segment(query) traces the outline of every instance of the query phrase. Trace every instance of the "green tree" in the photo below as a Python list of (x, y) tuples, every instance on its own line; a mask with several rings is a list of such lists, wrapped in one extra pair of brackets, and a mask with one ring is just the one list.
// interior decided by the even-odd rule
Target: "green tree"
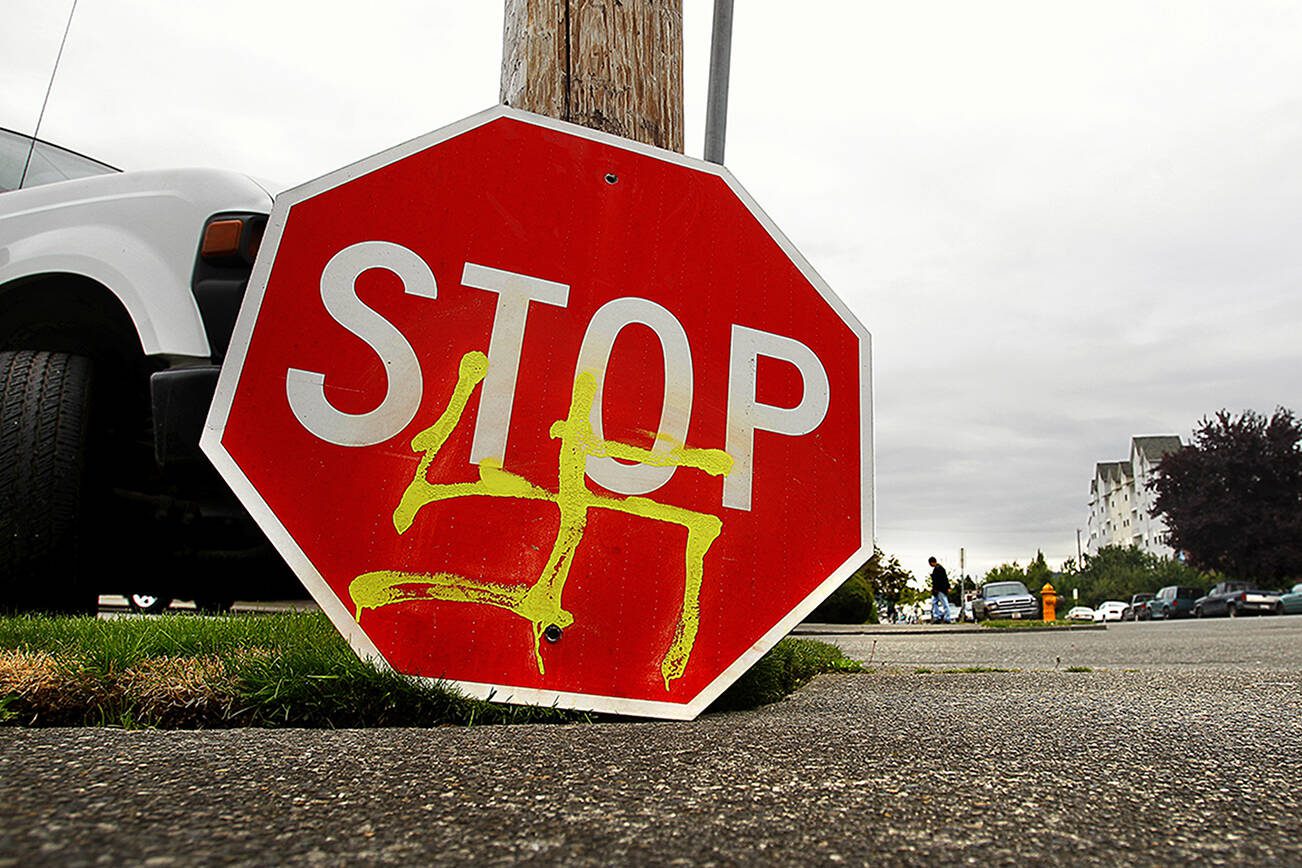
[(1082, 569), (1058, 574), (1055, 588), (1062, 598), (1071, 599), (1073, 589), (1078, 592), (1080, 604), (1096, 607), (1105, 600), (1128, 601), (1133, 594), (1147, 592), (1151, 593), (1166, 585), (1183, 585), (1205, 590), (1213, 583), (1214, 578), (1177, 560), (1159, 557), (1133, 547), (1109, 546), (1092, 555), (1085, 555), (1085, 565)]
[[(883, 556), (884, 561), (874, 580), (874, 589), (878, 597), (884, 600), (890, 600), (896, 604), (900, 602), (901, 595), (914, 579), (913, 574), (902, 565), (896, 556), (892, 555), (888, 559)], [(876, 553), (881, 554), (879, 548)]]
[(1302, 573), (1302, 425), (1290, 410), (1280, 407), (1268, 418), (1249, 410), (1236, 417), (1221, 409), (1212, 419), (1203, 419), (1188, 448), (1167, 455), (1161, 462), (1152, 485), (1157, 494), (1154, 513), (1163, 516), (1169, 529), (1169, 545), (1185, 553), (1191, 565), (1243, 578), (1275, 583)]
[(1037, 550), (1036, 558), (1027, 566), (1025, 573), (1025, 583), (1029, 589), (1038, 594), (1044, 584), (1051, 583), (1055, 577), (1055, 573), (1048, 565), (1042, 551)]
[(1015, 560), (1014, 562), (1001, 564), (988, 570), (981, 583), (982, 585), (994, 582), (1011, 581), (1026, 582), (1026, 572)]

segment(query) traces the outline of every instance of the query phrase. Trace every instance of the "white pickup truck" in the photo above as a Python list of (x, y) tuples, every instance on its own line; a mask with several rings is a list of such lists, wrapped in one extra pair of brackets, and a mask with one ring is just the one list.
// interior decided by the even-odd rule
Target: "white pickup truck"
[(0, 610), (93, 611), (100, 593), (128, 593), (142, 606), (165, 606), (169, 598), (194, 599), (202, 609), (220, 609), (241, 598), (297, 585), (197, 449), (198, 437), (273, 198), (265, 187), (241, 174), (210, 170), (120, 172), (107, 165), (39, 141), (30, 155), (32, 139), (0, 129), (0, 515)]

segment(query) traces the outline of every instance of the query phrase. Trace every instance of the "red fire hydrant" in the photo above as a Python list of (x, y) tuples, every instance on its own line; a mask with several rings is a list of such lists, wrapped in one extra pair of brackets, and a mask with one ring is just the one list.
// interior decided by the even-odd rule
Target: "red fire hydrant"
[(1058, 598), (1055, 590), (1051, 584), (1046, 582), (1040, 592), (1042, 600), (1042, 618), (1046, 621), (1052, 621), (1056, 620), (1056, 613), (1055, 609)]

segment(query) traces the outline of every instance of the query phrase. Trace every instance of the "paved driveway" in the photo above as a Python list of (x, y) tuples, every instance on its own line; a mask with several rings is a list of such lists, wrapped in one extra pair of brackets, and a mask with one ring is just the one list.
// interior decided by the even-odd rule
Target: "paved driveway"
[[(851, 651), (890, 665), (869, 674), (823, 677), (788, 701), (755, 712), (709, 716), (691, 724), (614, 722), (588, 725), (341, 731), (126, 732), (114, 730), (0, 730), (0, 864), (336, 864), (460, 862), (780, 864), (834, 863), (1167, 864), (1191, 861), (1302, 864), (1302, 792), (1295, 753), (1302, 742), (1302, 617), (1249, 621), (1127, 625), (1085, 634), (835, 636)], [(1014, 672), (916, 672), (971, 667), (1019, 669)]]

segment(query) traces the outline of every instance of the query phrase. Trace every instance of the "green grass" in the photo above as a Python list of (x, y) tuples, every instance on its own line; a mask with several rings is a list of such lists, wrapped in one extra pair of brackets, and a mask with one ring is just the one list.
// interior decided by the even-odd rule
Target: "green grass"
[(74, 655), (87, 670), (105, 674), (126, 669), (148, 658), (170, 657), (230, 656), (256, 648), (275, 653), (310, 647), (327, 663), (350, 651), (328, 620), (318, 613), (291, 613), (275, 617), (253, 616), (196, 617), (182, 613), (140, 618), (109, 619), (30, 616), (0, 618), (0, 648)]
[(786, 638), (782, 640), (719, 697), (711, 707), (714, 711), (748, 709), (777, 701), (790, 694), (818, 674), (830, 672), (862, 672), (861, 663), (846, 657), (836, 646), (809, 639)]
[(1086, 666), (1074, 665), (1066, 667), (1065, 671), (1069, 673), (1089, 673), (1094, 671), (1092, 667)]
[(1077, 622), (1061, 621), (999, 619), (993, 619), (979, 622), (981, 626), (996, 629), (1069, 629), (1074, 627), (1089, 626)]
[[(458, 725), (582, 721), (593, 715), (556, 709), (505, 705), (469, 699), (449, 688), (386, 671), (358, 658), (321, 613), (302, 613), (271, 616), (196, 617), (182, 614), (106, 620), (87, 618), (30, 617), (0, 618), (0, 724), (77, 725), (202, 728), (244, 726), (279, 727), (340, 727)], [(858, 669), (833, 646), (808, 640), (783, 639), (715, 703), (711, 710), (752, 708), (781, 698), (820, 672)]]

